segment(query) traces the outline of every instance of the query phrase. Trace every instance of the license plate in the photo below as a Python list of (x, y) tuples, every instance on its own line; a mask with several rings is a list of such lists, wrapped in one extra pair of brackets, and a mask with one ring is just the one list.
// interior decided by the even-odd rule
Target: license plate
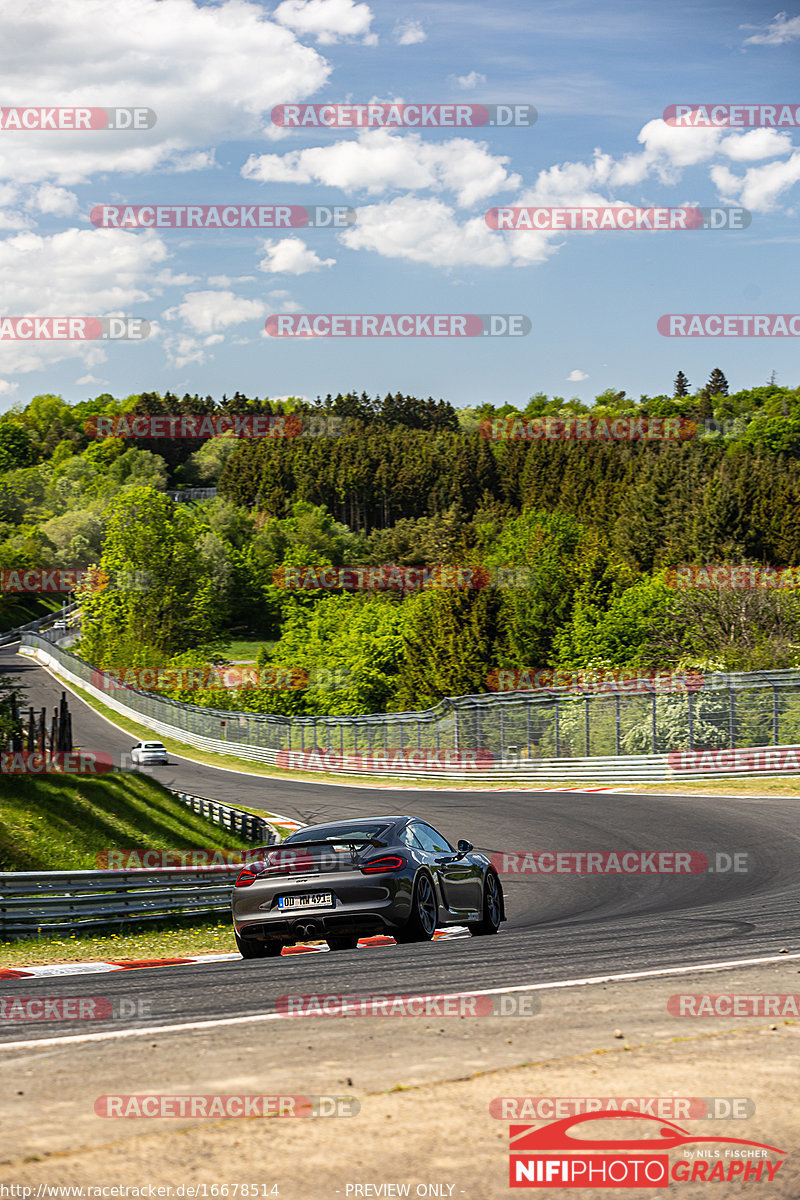
[(278, 898), (278, 908), (281, 909), (318, 907), (333, 907), (333, 897), (331, 892), (319, 893), (291, 896), (282, 896)]

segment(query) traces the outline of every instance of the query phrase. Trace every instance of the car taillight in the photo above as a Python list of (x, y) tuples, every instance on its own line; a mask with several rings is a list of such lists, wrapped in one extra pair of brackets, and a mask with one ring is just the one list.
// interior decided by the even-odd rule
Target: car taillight
[(252, 884), (258, 876), (258, 874), (245, 866), (242, 870), (236, 880), (234, 886), (237, 887), (246, 887)]
[(394, 856), (388, 856), (368, 861), (360, 867), (361, 872), (365, 874), (373, 874), (397, 871), (403, 869), (405, 865), (404, 859), (396, 855)]

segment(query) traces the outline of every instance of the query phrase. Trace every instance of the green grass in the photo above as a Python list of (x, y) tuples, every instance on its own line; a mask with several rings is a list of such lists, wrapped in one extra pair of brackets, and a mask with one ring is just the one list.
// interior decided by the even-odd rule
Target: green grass
[(62, 599), (44, 595), (33, 598), (20, 595), (18, 599), (14, 599), (12, 594), (8, 593), (3, 597), (4, 601), (0, 615), (0, 633), (4, 633), (35, 620), (61, 610), (62, 606)]
[(125, 772), (99, 777), (51, 775), (34, 778), (21, 776), (0, 776), (0, 870), (67, 870), (96, 869), (96, 855), (111, 848), (160, 850), (181, 849), (238, 850), (248, 844), (188, 809), (160, 784), (145, 776)]
[(225, 643), (222, 651), (227, 658), (236, 661), (250, 661), (255, 662), (259, 651), (262, 647), (267, 647), (271, 650), (276, 646), (278, 642), (255, 638), (238, 638)]
[(149, 926), (131, 926), (114, 933), (94, 931), (73, 935), (59, 934), (0, 943), (0, 967), (10, 968), (81, 961), (113, 961), (188, 957), (204, 954), (237, 953), (230, 919), (222, 914), (218, 917), (175, 919), (165, 924), (153, 923)]

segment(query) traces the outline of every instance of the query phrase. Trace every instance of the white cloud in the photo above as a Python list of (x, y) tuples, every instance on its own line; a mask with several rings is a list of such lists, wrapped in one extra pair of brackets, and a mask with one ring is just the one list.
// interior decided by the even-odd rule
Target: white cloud
[(9, 396), (18, 391), (19, 383), (3, 379), (0, 379), (0, 396), (5, 395)]
[(208, 335), (247, 321), (255, 321), (269, 314), (272, 308), (263, 301), (238, 296), (230, 290), (220, 291), (201, 291), (187, 294), (179, 304), (166, 310), (163, 315), (168, 320), (179, 319), (196, 334)]
[(98, 378), (89, 373), (75, 380), (76, 385), (99, 385), (108, 384), (108, 380)]
[[(800, 16), (789, 18), (787, 14), (782, 12), (777, 14), (773, 20), (760, 32), (746, 39), (744, 45), (760, 44), (765, 45), (780, 45), (800, 38)], [(742, 24), (741, 29), (751, 29), (760, 27)]]
[(398, 45), (412, 45), (421, 43), (427, 40), (427, 36), (420, 22), (408, 18), (397, 22), (392, 33)]
[(218, 288), (229, 288), (234, 285), (249, 282), (254, 282), (255, 276), (242, 276), (232, 277), (225, 275), (209, 276), (207, 282), (210, 286)]
[(722, 196), (752, 211), (767, 212), (774, 210), (780, 197), (800, 180), (800, 151), (796, 151), (787, 161), (775, 162), (748, 169), (742, 178), (737, 176), (725, 166), (717, 165), (711, 167), (710, 176)]
[[(0, 241), (0, 293), (3, 297), (3, 310), (6, 315), (101, 316), (119, 313), (150, 318), (140, 307), (152, 298), (151, 279), (169, 252), (157, 234), (151, 230), (135, 237), (122, 231), (71, 229), (49, 237), (26, 231)], [(105, 360), (104, 348), (110, 343), (71, 341), (35, 342), (7, 341), (0, 346), (0, 369), (5, 373), (20, 373), (40, 369), (68, 358), (81, 358), (88, 367)]]
[(578, 382), (589, 378), (589, 375), (577, 369), (575, 369), (566, 377), (566, 381), (573, 382)]
[(423, 189), (455, 192), (458, 205), (471, 206), (504, 189), (519, 187), (521, 178), (507, 172), (508, 157), (491, 155), (486, 144), (469, 139), (452, 139), (442, 142), (427, 142), (418, 134), (397, 135), (387, 130), (362, 131), (357, 141), (351, 139), (290, 152), (285, 155), (251, 155), (241, 172), (244, 178), (267, 182), (318, 183), (348, 192), (363, 190), (370, 194), (378, 194), (391, 190), (413, 191)]
[(43, 213), (59, 216), (70, 216), (78, 209), (78, 198), (74, 193), (49, 183), (44, 183), (33, 192), (28, 202), (29, 206), (37, 209)]
[(372, 14), (367, 3), (356, 3), (352, 0), (284, 0), (273, 13), (274, 19), (300, 36), (314, 36), (320, 44), (332, 44), (347, 38), (360, 37), (369, 39), (369, 44), (375, 44), (374, 35), (369, 34)]
[[(53, 181), (65, 187), (85, 182), (97, 173), (202, 170), (214, 163), (211, 147), (228, 138), (240, 139), (261, 134), (269, 110), (278, 103), (300, 100), (314, 93), (328, 78), (332, 67), (314, 48), (301, 44), (291, 30), (271, 19), (261, 4), (240, 0), (201, 5), (191, 0), (126, 0), (122, 9), (103, 0), (32, 0), (27, 5), (9, 6), (3, 14), (3, 37), (0, 43), (0, 105), (17, 105), (30, 94), (34, 79), (37, 105), (108, 107), (122, 96), (126, 104), (150, 108), (158, 114), (155, 127), (143, 135), (130, 131), (16, 132), (3, 136), (0, 177), (28, 182)], [(340, 8), (350, 0), (334, 0)]]
[(724, 139), (720, 144), (719, 150), (732, 160), (740, 162), (753, 161), (790, 153), (793, 148), (789, 132), (765, 128), (759, 128), (743, 134), (734, 134)]
[(299, 275), (311, 272), (334, 265), (336, 260), (332, 258), (322, 259), (300, 238), (287, 238), (275, 241), (268, 239), (264, 242), (265, 257), (259, 264), (259, 269), (268, 273), (284, 273)]
[(486, 83), (486, 76), (474, 70), (468, 74), (463, 76), (449, 76), (449, 79), (457, 85), (461, 90), (469, 90), (474, 89), (477, 85)]
[[(340, 235), (340, 240), (350, 249), (375, 251), (384, 257), (428, 264), (441, 269), (470, 265), (489, 267), (507, 266), (514, 261), (515, 256), (508, 238), (490, 230), (482, 216), (459, 223), (453, 209), (438, 200), (425, 200), (413, 197), (398, 197), (394, 201), (359, 208), (358, 223)], [(535, 232), (510, 236), (519, 238), (520, 262), (543, 261), (548, 255), (549, 249), (546, 236)]]

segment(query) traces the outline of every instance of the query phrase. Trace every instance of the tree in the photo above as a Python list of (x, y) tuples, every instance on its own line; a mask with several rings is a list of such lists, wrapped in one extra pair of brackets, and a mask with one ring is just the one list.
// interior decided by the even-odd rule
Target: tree
[(728, 382), (723, 372), (718, 368), (714, 368), (711, 373), (706, 387), (707, 391), (710, 396), (719, 395), (728, 396), (729, 388)]
[(31, 466), (36, 460), (37, 455), (35, 446), (25, 429), (14, 421), (5, 420), (0, 423), (0, 473), (15, 468)]
[(681, 369), (674, 380), (673, 391), (673, 397), (684, 397), (689, 395), (690, 387), (688, 379)]
[[(218, 629), (222, 614), (214, 588), (212, 571), (196, 546), (197, 530), (189, 510), (175, 504), (151, 487), (126, 487), (109, 505), (105, 543), (100, 563), (100, 580), (107, 579), (105, 586), (87, 587), (81, 596), (84, 618), (80, 654), (97, 667), (123, 669), (133, 666), (161, 666), (170, 656), (208, 641)], [(141, 590), (125, 586), (125, 579), (144, 578), (147, 586)]]
[(578, 552), (587, 531), (570, 515), (524, 509), (521, 515), (507, 525), (497, 544), (487, 556), (487, 564), (498, 572), (498, 586), (501, 579), (500, 572), (518, 569), (514, 577), (506, 574), (500, 592), (502, 598), (498, 617), (499, 633), (497, 650), (499, 665), (537, 667), (548, 663), (554, 635), (571, 613), (575, 586), (579, 577)]

